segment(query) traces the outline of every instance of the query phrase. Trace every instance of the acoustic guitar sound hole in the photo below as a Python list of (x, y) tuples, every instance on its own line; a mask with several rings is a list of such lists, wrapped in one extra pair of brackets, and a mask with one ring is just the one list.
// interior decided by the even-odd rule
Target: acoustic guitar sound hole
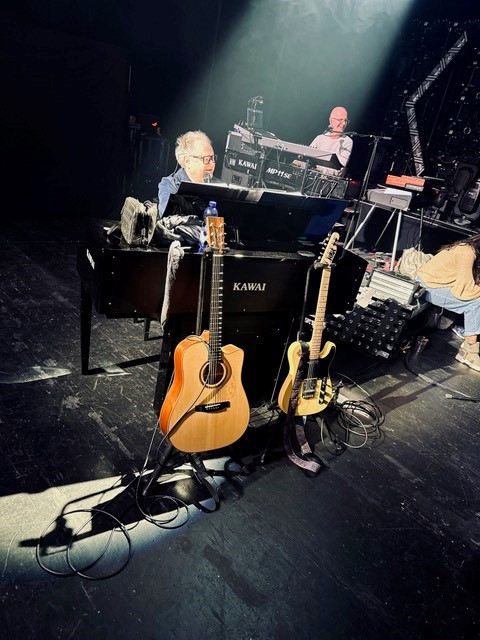
[(208, 387), (214, 387), (219, 385), (223, 383), (226, 378), (227, 373), (224, 365), (221, 361), (210, 366), (210, 362), (205, 364), (201, 371), (201, 379), (202, 383)]

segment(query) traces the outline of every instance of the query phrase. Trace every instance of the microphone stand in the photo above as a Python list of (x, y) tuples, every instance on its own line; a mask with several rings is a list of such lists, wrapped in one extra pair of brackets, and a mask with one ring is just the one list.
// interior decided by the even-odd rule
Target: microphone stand
[(386, 136), (380, 136), (372, 134), (363, 134), (355, 132), (350, 132), (346, 131), (341, 135), (347, 135), (351, 137), (368, 138), (373, 138), (373, 146), (366, 171), (362, 183), (359, 196), (356, 201), (344, 240), (344, 248), (347, 244), (352, 230), (353, 223), (356, 217), (360, 203), (365, 197), (371, 172), (377, 151), (378, 144), (380, 140), (391, 141), (393, 138)]
[(264, 149), (260, 149), (259, 140), (261, 139), (262, 135), (254, 130), (252, 134), (254, 138), (254, 151), (257, 161), (259, 165), (255, 181), (253, 184), (253, 188), (264, 188), (263, 174), (263, 170), (266, 156)]

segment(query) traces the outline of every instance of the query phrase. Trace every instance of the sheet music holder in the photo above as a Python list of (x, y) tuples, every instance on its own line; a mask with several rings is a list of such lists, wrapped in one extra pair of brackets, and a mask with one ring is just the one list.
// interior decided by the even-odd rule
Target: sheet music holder
[(200, 183), (182, 182), (177, 192), (184, 197), (199, 198), (205, 201), (216, 200), (220, 217), (224, 217), (227, 229), (227, 246), (243, 246), (248, 249), (254, 249), (278, 251), (295, 251), (320, 242), (325, 238), (351, 201), (303, 195), (299, 192), (288, 192), (261, 188), (252, 189), (217, 183)]

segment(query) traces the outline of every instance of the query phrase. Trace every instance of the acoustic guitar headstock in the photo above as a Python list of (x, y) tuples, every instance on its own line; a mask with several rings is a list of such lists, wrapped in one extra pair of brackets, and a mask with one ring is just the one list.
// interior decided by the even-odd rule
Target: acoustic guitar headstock
[(207, 243), (211, 250), (222, 255), (225, 248), (225, 229), (224, 218), (219, 216), (208, 216), (206, 219), (206, 229)]

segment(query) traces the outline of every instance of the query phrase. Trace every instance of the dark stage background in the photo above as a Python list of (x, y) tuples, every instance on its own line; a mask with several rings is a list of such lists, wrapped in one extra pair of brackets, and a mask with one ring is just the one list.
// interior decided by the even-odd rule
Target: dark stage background
[[(411, 172), (409, 140), (402, 100), (438, 63), (459, 31), (469, 30), (468, 46), (418, 106), (419, 123), (430, 171), (451, 179), (455, 160), (478, 165), (478, 48), (478, 10), (475, 3), (416, 1), (399, 17), (399, 3), (362, 1), (264, 0), (187, 0), (175, 2), (88, 0), (82, 3), (48, 0), (40, 4), (32, 1), (1, 10), (1, 76), (5, 90), (1, 110), (4, 139), (4, 215), (21, 214), (117, 218), (125, 195), (154, 198), (159, 177), (173, 169), (173, 148), (176, 136), (188, 129), (201, 128), (211, 136), (219, 157), (218, 176), (228, 130), (245, 119), (248, 99), (258, 94), (264, 97), (264, 126), (283, 140), (308, 144), (326, 125), (330, 109), (338, 103), (348, 107), (352, 130), (370, 134), (394, 135), (391, 143), (381, 143), (371, 179), (381, 179), (394, 161), (397, 172)], [(356, 139), (350, 167), (351, 178), (363, 178), (371, 148), (369, 138)], [(435, 162), (443, 149), (450, 149), (441, 170)], [(455, 141), (449, 132), (455, 122)]]

